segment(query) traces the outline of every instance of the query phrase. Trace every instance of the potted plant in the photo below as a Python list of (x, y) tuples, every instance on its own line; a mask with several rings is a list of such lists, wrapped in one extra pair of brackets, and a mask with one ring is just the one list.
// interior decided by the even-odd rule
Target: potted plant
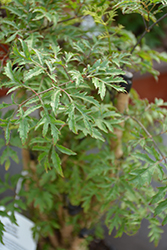
[[(2, 6), (6, 11), (6, 17), (1, 19), (0, 37), (3, 43), (8, 43), (10, 50), (9, 57), (3, 73), (8, 79), (1, 82), (1, 86), (10, 89), (11, 103), (1, 103), (0, 108), (7, 110), (0, 120), (0, 125), (4, 133), (5, 140), (1, 139), (1, 146), (7, 145), (2, 153), (0, 162), (5, 165), (7, 171), (10, 166), (10, 160), (18, 161), (18, 156), (11, 146), (22, 148), (23, 166), (27, 173), (12, 176), (6, 175), (5, 182), (1, 181), (1, 192), (8, 188), (12, 189), (14, 193), (13, 197), (8, 197), (0, 200), (5, 209), (0, 216), (7, 216), (16, 224), (15, 211), (25, 214), (34, 221), (33, 234), (39, 237), (39, 249), (86, 249), (92, 239), (92, 230), (96, 238), (103, 237), (101, 222), (102, 217), (111, 234), (115, 227), (119, 238), (124, 232), (129, 234), (137, 232), (144, 217), (148, 220), (150, 230), (149, 234), (150, 240), (158, 244), (162, 231), (161, 224), (166, 224), (167, 218), (165, 193), (167, 189), (166, 176), (164, 169), (166, 165), (166, 150), (159, 145), (159, 135), (166, 133), (166, 110), (164, 101), (156, 99), (154, 103), (149, 104), (147, 100), (140, 100), (136, 92), (132, 88), (129, 95), (127, 90), (132, 81), (132, 75), (130, 71), (136, 70), (149, 71), (156, 77), (158, 73), (152, 67), (153, 60), (166, 60), (166, 54), (151, 50), (143, 41), (144, 36), (157, 23), (156, 14), (166, 6), (166, 1), (96, 1), (92, 0), (82, 1), (57, 1), (41, 0), (37, 1), (25, 0), (16, 0)], [(119, 9), (125, 14), (133, 12), (141, 15), (148, 29), (137, 39), (127, 28), (115, 23), (114, 19)], [(87, 17), (93, 20), (89, 28), (82, 24)], [(15, 188), (20, 178), (22, 178), (22, 185), (20, 190), (16, 192)], [(151, 184), (153, 179), (158, 182), (157, 188), (153, 188)], [(128, 99), (130, 94), (131, 103), (128, 109)], [(1, 232), (3, 227), (1, 222)]]

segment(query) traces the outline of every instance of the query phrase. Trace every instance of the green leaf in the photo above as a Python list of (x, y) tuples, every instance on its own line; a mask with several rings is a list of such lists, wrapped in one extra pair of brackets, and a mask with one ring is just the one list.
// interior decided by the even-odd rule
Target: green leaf
[(23, 49), (24, 54), (27, 60), (28, 59), (29, 60), (30, 59), (31, 61), (30, 54), (27, 44), (26, 43), (26, 42), (19, 38), (20, 41)]
[(87, 116), (86, 111), (83, 107), (84, 106), (78, 105), (76, 103), (76, 107), (81, 114), (83, 118), (84, 124), (90, 134), (92, 134), (92, 124), (90, 123), (91, 117)]
[(54, 145), (55, 145), (59, 137), (57, 136), (61, 133), (60, 132), (55, 125), (51, 123), (50, 126), (51, 124), (51, 133), (53, 137), (53, 141)]
[(161, 214), (163, 211), (167, 209), (167, 199), (159, 203), (157, 207), (155, 209), (154, 216)]
[(76, 94), (71, 94), (72, 97), (79, 98), (85, 101), (86, 102), (93, 104), (98, 107), (100, 106), (98, 101), (93, 98), (95, 97), (91, 96), (86, 96), (87, 93), (78, 93)]
[(40, 153), (38, 157), (38, 161), (40, 162), (45, 158), (48, 156), (48, 151), (47, 151)]
[(101, 133), (99, 132), (100, 131), (95, 128), (92, 128), (92, 136), (93, 138), (98, 139), (104, 142), (105, 140)]
[(76, 153), (69, 149), (61, 145), (57, 144), (56, 145), (57, 149), (61, 152), (68, 155), (76, 155)]
[(162, 199), (164, 198), (167, 190), (167, 187), (158, 187), (158, 191), (159, 190), (152, 198), (150, 203), (153, 204), (157, 203)]
[[(21, 59), (25, 59), (25, 57), (23, 53), (24, 52), (19, 51), (17, 47), (16, 48), (16, 44), (13, 48), (13, 53), (18, 57)], [(28, 61), (29, 61), (29, 60), (28, 59)]]
[[(12, 13), (18, 16), (19, 17), (20, 17), (25, 13), (19, 9), (18, 9), (15, 7), (10, 6), (6, 6), (4, 7)], [(8, 0), (8, 2), (9, 2), (9, 1)]]
[(22, 118), (18, 121), (19, 127), (18, 129), (22, 143), (25, 144), (26, 140), (28, 137), (29, 128), (30, 128), (28, 121), (26, 118), (22, 119)]
[(59, 89), (55, 91), (51, 97), (51, 106), (54, 113), (56, 116), (58, 107), (60, 100), (61, 92)]
[(134, 157), (139, 159), (148, 163), (153, 164), (156, 162), (150, 158), (147, 154), (140, 153), (138, 152), (139, 153), (134, 153), (133, 156)]
[(95, 77), (91, 79), (93, 80), (92, 81), (96, 89), (98, 89), (98, 95), (99, 93), (101, 98), (103, 101), (106, 91), (105, 83), (101, 80)]
[(67, 120), (69, 127), (69, 129), (73, 131), (75, 133), (77, 133), (76, 124), (74, 113), (75, 111), (75, 105), (72, 103), (71, 103), (68, 108), (66, 112), (68, 115), (68, 119)]
[(2, 154), (1, 153), (0, 163), (2, 164), (7, 161), (6, 166), (7, 167), (9, 167), (10, 163), (9, 165), (9, 157), (17, 163), (19, 162), (19, 159), (16, 150), (15, 152), (12, 148), (11, 149), (8, 145), (4, 150)]
[(3, 245), (4, 244), (3, 241), (3, 231), (5, 231), (5, 227), (3, 223), (0, 221), (0, 241)]
[(36, 110), (41, 108), (42, 106), (40, 103), (39, 105), (33, 106), (25, 111), (24, 113), (24, 117), (25, 117), (32, 113)]
[(10, 162), (9, 158), (8, 158), (5, 163), (5, 169), (7, 172), (10, 166)]
[(167, 215), (166, 215), (162, 222), (162, 226), (163, 226), (167, 224)]
[(34, 48), (33, 49), (37, 56), (41, 65), (43, 65), (43, 57), (42, 53), (38, 50)]
[(19, 30), (19, 28), (14, 21), (10, 21), (10, 20), (5, 19), (4, 18), (3, 23), (9, 24), (8, 25), (12, 26), (17, 30)]
[(13, 92), (19, 88), (20, 88), (20, 86), (17, 86), (10, 88), (7, 93), (8, 96), (11, 92)]
[(26, 81), (34, 77), (34, 76), (38, 76), (42, 73), (44, 72), (42, 68), (38, 66), (34, 67), (33, 69), (31, 69), (27, 72), (25, 72), (24, 77), (24, 81)]
[(5, 68), (5, 72), (6, 76), (7, 76), (15, 83), (19, 83), (18, 79), (16, 78), (14, 73), (12, 69), (12, 65), (10, 60), (9, 63), (8, 61)]
[(68, 72), (70, 73), (68, 74), (71, 74), (72, 78), (75, 82), (76, 83), (76, 87), (78, 87), (80, 84), (81, 83), (83, 82), (83, 78), (81, 74), (78, 70), (72, 70)]
[(46, 118), (45, 121), (45, 122), (43, 126), (42, 135), (45, 137), (48, 131), (49, 127), (50, 120), (49, 122), (47, 119), (47, 117), (44, 118)]
[(53, 166), (59, 174), (63, 177), (64, 177), (61, 166), (61, 161), (57, 153), (56, 152), (54, 147), (53, 147), (51, 155), (52, 163), (53, 161)]

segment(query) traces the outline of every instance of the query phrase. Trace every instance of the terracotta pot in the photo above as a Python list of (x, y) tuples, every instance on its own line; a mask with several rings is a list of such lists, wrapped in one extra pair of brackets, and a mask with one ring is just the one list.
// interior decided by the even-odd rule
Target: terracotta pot
[[(7, 62), (8, 56), (9, 46), (6, 44), (0, 44), (0, 68), (1, 70), (3, 66), (5, 66), (6, 62)], [(0, 97), (6, 95), (6, 94), (8, 90), (9, 89), (3, 88), (1, 88), (0, 91)], [(1, 71), (0, 69), (0, 73)]]
[(136, 76), (134, 75), (133, 83), (133, 87), (138, 93), (141, 99), (147, 98), (149, 101), (150, 102), (154, 102), (155, 98), (161, 98), (165, 101), (167, 101), (167, 63), (162, 62), (154, 67), (156, 69), (160, 72), (160, 74), (158, 78), (158, 81), (156, 81), (154, 77), (151, 75), (150, 74), (142, 75), (137, 74)]

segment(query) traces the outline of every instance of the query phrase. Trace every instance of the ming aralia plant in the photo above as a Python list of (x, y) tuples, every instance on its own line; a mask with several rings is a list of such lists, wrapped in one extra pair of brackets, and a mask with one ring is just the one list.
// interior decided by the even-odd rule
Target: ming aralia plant
[[(22, 147), (23, 167), (27, 174), (11, 176), (7, 173), (4, 180), (0, 182), (2, 192), (9, 188), (13, 191), (13, 197), (7, 197), (1, 200), (1, 205), (5, 206), (5, 210), (1, 212), (1, 216), (7, 216), (15, 223), (14, 210), (26, 214), (35, 222), (35, 226), (32, 230), (34, 235), (38, 234), (39, 242), (38, 249), (86, 249), (92, 237), (87, 235), (93, 228), (95, 237), (102, 237), (101, 217), (111, 233), (116, 228), (116, 236), (120, 237), (123, 233), (132, 234), (137, 232), (144, 217), (149, 221), (149, 238), (157, 245), (163, 230), (160, 226), (167, 224), (167, 202), (165, 195), (167, 190), (166, 161), (166, 150), (160, 144), (159, 136), (166, 132), (167, 126), (165, 103), (161, 99), (149, 104), (147, 100), (140, 100), (136, 92), (132, 89), (128, 95), (126, 88), (131, 81), (131, 73), (137, 70), (143, 73), (150, 72), (157, 78), (158, 72), (153, 67), (153, 61), (167, 60), (166, 52), (158, 53), (150, 49), (143, 38), (167, 15), (162, 12), (167, 5), (166, 1), (151, 0), (147, 1), (134, 0), (136, 1), (68, 0), (61, 1), (55, 0), (15, 0), (2, 2), (1, 7), (5, 13), (1, 19), (0, 34), (1, 44), (8, 44), (9, 50), (5, 57), (6, 65), (1, 64), (1, 87), (9, 88), (11, 102), (0, 104), (2, 111), (0, 121), (1, 130), (4, 135), (4, 139), (0, 138), (0, 146), (4, 146), (0, 161), (8, 171), (11, 159), (18, 162), (18, 156), (13, 147)], [(143, 18), (143, 34), (137, 38), (126, 28), (115, 21), (119, 9), (124, 15), (135, 13), (137, 18)], [(15, 187), (20, 177), (22, 177), (22, 187), (16, 195)], [(153, 188), (151, 184), (153, 180), (158, 186)], [(3, 226), (1, 222), (1, 241), (3, 233)], [(128, 108), (127, 106), (129, 94), (131, 100)], [(159, 12), (162, 17), (155, 18)], [(21, 199), (15, 199), (17, 194)]]

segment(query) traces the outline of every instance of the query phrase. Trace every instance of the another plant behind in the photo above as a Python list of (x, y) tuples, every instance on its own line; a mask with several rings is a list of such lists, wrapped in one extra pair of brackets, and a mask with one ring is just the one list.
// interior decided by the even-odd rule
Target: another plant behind
[[(118, 113), (110, 99), (117, 93), (125, 90), (118, 84), (123, 81), (124, 70), (134, 70), (149, 71), (156, 77), (159, 73), (152, 68), (153, 60), (167, 60), (165, 52), (160, 54), (150, 49), (130, 32), (120, 25), (116, 26), (113, 21), (119, 8), (125, 12), (130, 11), (142, 15), (144, 20), (148, 21), (148, 9), (150, 18), (155, 24), (156, 20), (153, 10), (154, 5), (158, 5), (159, 10), (167, 4), (163, 1), (111, 1), (62, 1), (30, 1), (16, 0), (5, 6), (7, 17), (2, 19), (0, 36), (3, 43), (10, 44), (9, 60), (4, 70), (7, 79), (0, 85), (10, 88), (11, 98), (11, 104), (1, 103), (1, 109), (10, 108), (2, 117), (0, 125), (5, 134), (6, 146), (1, 157), (1, 164), (5, 164), (6, 171), (10, 166), (10, 159), (18, 161), (17, 153), (10, 147), (13, 145), (23, 148), (23, 153), (28, 153), (30, 157), (29, 161), (24, 163), (27, 173), (23, 181), (23, 186), (18, 195), (23, 197), (24, 201), (15, 199), (6, 198), (0, 202), (6, 209), (1, 215), (6, 216), (8, 211), (29, 211), (29, 215), (35, 223), (34, 234), (39, 233), (40, 239), (49, 237), (48, 248), (57, 245), (70, 250), (71, 241), (76, 238), (83, 228), (92, 229), (105, 213), (105, 222), (111, 233), (115, 227), (119, 237), (124, 232), (130, 234), (137, 232), (144, 217), (150, 222), (150, 240), (157, 244), (162, 232), (161, 221), (166, 224), (167, 216), (166, 211), (167, 203), (165, 196), (167, 187), (165, 174), (166, 158), (156, 142), (156, 136), (166, 132), (166, 109), (161, 108), (167, 104), (160, 100), (155, 100), (154, 105), (140, 100), (133, 89), (130, 97), (133, 103), (124, 114)], [(117, 160), (111, 148), (115, 136), (114, 129), (119, 127), (122, 121), (126, 121), (124, 130), (123, 145), (123, 158)], [(96, 26), (86, 30), (81, 24), (87, 15), (93, 16)], [(154, 124), (155, 120), (158, 124), (152, 136), (147, 127)], [(155, 176), (160, 185), (156, 190), (150, 185)], [(20, 175), (12, 178), (12, 188), (15, 196), (15, 187)], [(2, 187), (1, 192), (10, 187), (6, 176), (6, 181), (1, 183)], [(71, 240), (67, 240), (67, 227), (70, 231)], [(5, 145), (5, 141), (1, 138), (1, 146)], [(61, 242), (55, 243), (59, 238), (61, 234)], [(14, 222), (14, 212), (10, 217)]]

